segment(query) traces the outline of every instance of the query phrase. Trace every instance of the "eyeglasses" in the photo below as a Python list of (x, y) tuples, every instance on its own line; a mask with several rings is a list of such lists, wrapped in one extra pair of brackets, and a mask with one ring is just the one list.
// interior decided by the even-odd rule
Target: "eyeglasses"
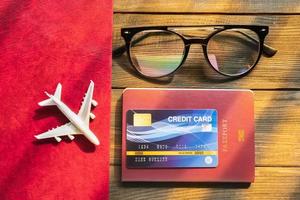
[(167, 26), (141, 27), (121, 28), (121, 34), (125, 41), (125, 46), (117, 48), (113, 54), (120, 54), (127, 51), (131, 64), (138, 73), (144, 76), (152, 78), (157, 78), (167, 76), (176, 72), (183, 64), (187, 58), (191, 44), (201, 44), (205, 59), (214, 70), (223, 75), (233, 77), (243, 76), (252, 70), (258, 62), (262, 54), (268, 57), (271, 57), (276, 54), (277, 50), (265, 44), (264, 40), (269, 30), (268, 26), (246, 25), (205, 25), (203, 26)]

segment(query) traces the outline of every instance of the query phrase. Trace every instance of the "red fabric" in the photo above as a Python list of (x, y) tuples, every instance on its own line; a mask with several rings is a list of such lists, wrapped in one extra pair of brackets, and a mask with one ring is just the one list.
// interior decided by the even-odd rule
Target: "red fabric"
[[(6, 0), (0, 2), (0, 133), (0, 199), (105, 199), (109, 199), (109, 150), (111, 67), (112, 18), (112, 2), (108, 0), (78, 0), (74, 1), (68, 0), (35, 1), (25, 0)], [(75, 140), (71, 142), (67, 137), (63, 137), (63, 141), (59, 144), (53, 139), (38, 142), (33, 136), (68, 122), (56, 107), (39, 107), (37, 103), (46, 98), (44, 90), (53, 93), (58, 82), (63, 84), (62, 99), (73, 111), (78, 112), (83, 97), (91, 80), (95, 82), (94, 98), (100, 104), (92, 111), (96, 116), (95, 120), (90, 123), (90, 127), (100, 140), (101, 144), (96, 147), (82, 136), (75, 136)]]

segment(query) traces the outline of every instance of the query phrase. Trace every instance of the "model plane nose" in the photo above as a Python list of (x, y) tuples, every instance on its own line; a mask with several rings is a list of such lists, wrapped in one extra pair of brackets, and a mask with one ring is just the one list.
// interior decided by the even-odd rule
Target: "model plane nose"
[(100, 142), (96, 136), (93, 132), (89, 130), (89, 131), (86, 132), (85, 135), (89, 141), (96, 145), (99, 145), (100, 143)]
[(98, 145), (100, 145), (100, 140), (99, 142), (98, 137), (97, 139), (95, 135), (95, 138), (91, 138), (91, 140), (90, 140), (93, 144)]
[(94, 142), (95, 145), (100, 145), (100, 143), (98, 139), (96, 137), (96, 140)]

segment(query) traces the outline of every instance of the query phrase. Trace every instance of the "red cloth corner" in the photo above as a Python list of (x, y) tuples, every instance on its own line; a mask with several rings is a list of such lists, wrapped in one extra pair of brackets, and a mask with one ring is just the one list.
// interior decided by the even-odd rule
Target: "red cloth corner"
[[(111, 64), (112, 26), (112, 2), (108, 0), (95, 0), (91, 1), (79, 0), (74, 1), (66, 0), (38, 1), (22, 0), (8, 0), (0, 2), (0, 133), (0, 199), (85, 199), (109, 199), (109, 140), (110, 118)], [(58, 143), (53, 139), (38, 142), (33, 136), (63, 124), (68, 121), (56, 107), (39, 107), (37, 103), (46, 98), (44, 90), (53, 93), (58, 82), (62, 84), (62, 99), (73, 111), (78, 112), (83, 97), (91, 79), (95, 82), (94, 98), (100, 104), (92, 111), (96, 116), (95, 120), (90, 123), (90, 127), (100, 140), (101, 144), (96, 147), (81, 136), (75, 136), (75, 141), (70, 141), (67, 137), (63, 137), (63, 141)]]

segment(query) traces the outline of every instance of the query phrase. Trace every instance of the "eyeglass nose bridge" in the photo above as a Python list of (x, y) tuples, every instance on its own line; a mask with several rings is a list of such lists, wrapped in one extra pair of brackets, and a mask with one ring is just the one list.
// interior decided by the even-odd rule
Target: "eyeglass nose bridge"
[(206, 45), (207, 45), (208, 40), (204, 38), (193, 38), (189, 39), (185, 39), (185, 43), (188, 47), (189, 46), (193, 44), (200, 44), (205, 46)]

